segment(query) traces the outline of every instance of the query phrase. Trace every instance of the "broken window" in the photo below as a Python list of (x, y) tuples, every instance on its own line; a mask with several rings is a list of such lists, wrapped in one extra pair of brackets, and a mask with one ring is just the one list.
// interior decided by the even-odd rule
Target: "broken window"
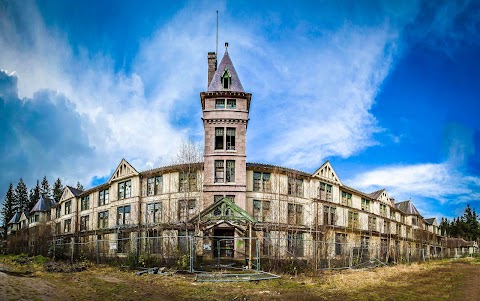
[(332, 185), (321, 182), (320, 181), (319, 194), (319, 198), (322, 200), (326, 200), (331, 201), (332, 199)]
[(131, 196), (131, 180), (127, 180), (129, 181), (121, 182), (118, 185), (118, 199), (123, 199), (132, 197)]
[(194, 216), (196, 208), (196, 200), (179, 200), (178, 215), (179, 221), (187, 221)]
[(227, 160), (226, 163), (227, 163), (226, 172), (226, 182), (235, 182), (235, 161), (233, 160)]
[(294, 225), (294, 224), (298, 224), (298, 225), (303, 223), (303, 205), (298, 204), (288, 203), (288, 223)]
[(68, 219), (64, 221), (64, 233), (70, 233), (71, 231), (71, 219)]
[(371, 231), (377, 231), (376, 221), (376, 217), (369, 216), (368, 219), (368, 230)]
[(150, 254), (161, 254), (162, 252), (162, 237), (160, 231), (156, 229), (152, 229), (154, 230), (148, 230), (147, 235), (147, 243), (146, 241), (147, 248)]
[(215, 150), (223, 150), (224, 148), (224, 128), (216, 127), (215, 130)]
[(224, 161), (222, 160), (216, 160), (215, 163), (215, 181), (213, 182), (219, 183), (223, 183), (224, 181)]
[(253, 200), (253, 217), (257, 220), (261, 222), (270, 222), (271, 218), (270, 217), (270, 201)]
[(147, 214), (146, 218), (147, 220), (147, 224), (156, 224), (160, 222), (161, 220), (161, 216), (162, 204), (158, 202), (159, 203), (153, 203), (147, 204)]
[(99, 192), (99, 206), (105, 205), (109, 203), (109, 189), (106, 189)]
[(363, 198), (361, 200), (361, 209), (368, 212), (370, 211), (370, 200)]
[(123, 225), (130, 224), (131, 222), (131, 218), (130, 213), (131, 209), (130, 205), (125, 205), (127, 206), (121, 206), (117, 208), (117, 225)]
[(304, 255), (303, 233), (292, 232), (288, 232), (288, 251), (292, 256), (297, 257), (303, 257)]
[(326, 225), (335, 225), (336, 219), (336, 207), (324, 206), (324, 215), (323, 224)]
[(121, 231), (122, 232), (118, 232), (117, 241), (117, 253), (127, 253), (129, 250), (129, 246), (130, 240), (129, 233), (128, 233)]
[(362, 236), (361, 239), (361, 247), (362, 251), (368, 252), (369, 246), (370, 237), (366, 236)]
[(81, 200), (81, 211), (89, 209), (90, 200), (89, 195), (82, 197)]
[(221, 79), (223, 88), (226, 89), (230, 89), (231, 81), (231, 76), (229, 71), (228, 68), (225, 68), (224, 72)]
[(352, 195), (353, 194), (349, 193), (342, 191), (342, 204), (348, 206), (352, 207)]
[(271, 174), (270, 173), (258, 172), (254, 172), (253, 177), (253, 191), (264, 192), (269, 192), (271, 191), (271, 187), (270, 178)]
[(347, 246), (346, 248), (347, 235), (342, 233), (336, 233), (335, 236), (335, 255), (346, 255), (346, 254)]
[(236, 129), (234, 128), (227, 128), (226, 131), (226, 142), (227, 150), (235, 150), (235, 141)]
[(149, 196), (154, 195), (155, 185), (155, 178), (153, 177), (151, 177), (147, 179), (147, 196)]
[(71, 201), (67, 201), (66, 203), (65, 201), (65, 215), (68, 214), (72, 213), (71, 212)]
[(359, 228), (359, 213), (357, 212), (349, 211), (348, 214), (348, 227), (355, 228)]
[(386, 220), (384, 220), (384, 233), (389, 234), (390, 234), (390, 222)]
[(80, 231), (86, 231), (90, 229), (88, 229), (89, 223), (89, 215), (84, 215), (86, 216), (81, 216), (80, 221)]
[(109, 216), (108, 211), (98, 212), (98, 228), (101, 229), (108, 228), (108, 218)]
[(302, 197), (303, 197), (303, 179), (295, 179), (297, 178), (288, 177), (288, 194), (291, 195)]
[(60, 218), (61, 214), (61, 205), (59, 204), (56, 208), (56, 218)]
[(380, 215), (385, 216), (387, 216), (387, 206), (384, 204), (380, 204)]
[(197, 187), (196, 172), (194, 171), (190, 172), (181, 172), (179, 175), (179, 191), (182, 192), (190, 192), (198, 190), (197, 189)]
[(61, 223), (59, 222), (55, 224), (55, 234), (59, 235), (60, 233), (61, 235)]

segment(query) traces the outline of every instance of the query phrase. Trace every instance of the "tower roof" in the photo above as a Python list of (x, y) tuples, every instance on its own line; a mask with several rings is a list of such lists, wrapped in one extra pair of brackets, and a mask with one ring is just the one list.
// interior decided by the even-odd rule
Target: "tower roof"
[[(226, 91), (241, 92), (245, 92), (231, 60), (229, 56), (228, 51), (226, 51), (209, 85), (207, 90), (208, 92), (217, 91)], [(230, 88), (225, 89), (222, 84), (222, 78), (226, 72), (231, 78)]]
[(40, 198), (30, 212), (30, 213), (35, 212), (41, 212), (51, 210), (49, 209), (57, 203), (53, 200), (48, 198), (44, 198), (42, 195)]

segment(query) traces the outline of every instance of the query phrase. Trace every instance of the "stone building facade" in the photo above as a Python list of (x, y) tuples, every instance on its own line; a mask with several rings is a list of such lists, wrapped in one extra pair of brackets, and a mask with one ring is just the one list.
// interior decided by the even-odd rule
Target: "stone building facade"
[[(167, 166), (139, 172), (123, 158), (107, 183), (83, 191), (67, 186), (59, 202), (40, 206), (43, 211), (29, 214), (41, 214), (38, 220), (30, 223), (31, 229), (41, 224), (48, 227), (55, 238), (72, 239), (78, 243), (101, 239), (116, 241), (116, 254), (128, 253), (131, 246), (126, 246), (123, 241), (140, 237), (168, 237), (174, 245), (180, 246), (180, 238), (189, 235), (223, 238), (222, 253), (214, 247), (197, 250), (205, 257), (236, 257), (254, 247), (250, 244), (229, 243), (229, 239), (255, 237), (263, 256), (281, 255), (307, 259), (312, 258), (336, 259), (350, 252), (365, 251), (367, 255), (385, 259), (406, 256), (414, 250), (422, 250), (422, 256), (439, 257), (443, 250), (442, 237), (435, 219), (424, 219), (410, 200), (396, 204), (385, 189), (369, 193), (362, 192), (343, 184), (328, 160), (313, 173), (272, 165), (246, 162), (246, 138), (252, 94), (245, 91), (227, 51), (218, 66), (216, 53), (208, 53), (208, 89), (200, 94), (200, 99), (205, 136), (204, 161)], [(8, 225), (9, 234), (13, 235), (20, 230), (20, 215)]]

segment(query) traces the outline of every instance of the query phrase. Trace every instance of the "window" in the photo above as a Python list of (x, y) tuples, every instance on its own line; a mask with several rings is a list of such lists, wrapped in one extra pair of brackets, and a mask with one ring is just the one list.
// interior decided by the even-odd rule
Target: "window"
[(359, 226), (359, 213), (357, 212), (349, 211), (348, 214), (348, 227), (354, 228), (358, 228)]
[(118, 232), (117, 241), (117, 253), (127, 253), (129, 250), (129, 246), (130, 240), (129, 233), (128, 233), (121, 231), (122, 232)]
[(380, 204), (380, 215), (385, 216), (387, 216), (387, 206), (384, 204)]
[(89, 209), (89, 205), (90, 201), (89, 195), (82, 197), (81, 200), (81, 211)]
[(154, 230), (149, 230), (147, 233), (147, 240), (146, 242), (147, 246), (147, 250), (148, 250), (150, 254), (161, 254), (162, 252), (162, 240), (161, 233), (156, 229), (152, 229)]
[(219, 183), (223, 183), (224, 181), (224, 161), (216, 160), (215, 163), (215, 177), (214, 182)]
[(389, 234), (390, 234), (390, 222), (386, 220), (384, 220), (384, 233)]
[(131, 218), (130, 214), (131, 208), (130, 204), (125, 206), (121, 206), (117, 208), (117, 225), (126, 225), (131, 223)]
[(179, 173), (179, 191), (182, 192), (197, 191), (197, 186), (196, 173), (197, 172), (194, 171), (190, 172), (183, 172)]
[(412, 217), (412, 225), (417, 226), (418, 225), (418, 221), (417, 217), (413, 216)]
[(302, 197), (303, 197), (303, 179), (295, 179), (297, 178), (288, 177), (288, 194), (291, 195)]
[(147, 204), (147, 215), (146, 220), (147, 218), (147, 224), (156, 224), (160, 222), (161, 221), (161, 217), (162, 205), (161, 203), (149, 203), (151, 204)]
[(273, 250), (272, 241), (271, 236), (269, 231), (264, 230), (263, 233), (263, 240), (262, 249), (263, 255), (267, 255), (267, 256), (271, 254)]
[(64, 233), (70, 233), (71, 231), (71, 219), (68, 219), (64, 221)]
[(261, 222), (268, 222), (271, 220), (270, 215), (270, 201), (253, 200), (253, 217), (257, 220)]
[(319, 191), (319, 198), (322, 200), (326, 200), (331, 201), (332, 199), (332, 185), (321, 182), (320, 184)]
[(71, 212), (71, 201), (67, 201), (66, 203), (65, 201), (65, 215), (72, 213)]
[(226, 142), (227, 150), (235, 150), (235, 143), (236, 129), (234, 128), (227, 128), (226, 131)]
[(106, 189), (102, 191), (99, 191), (99, 206), (105, 205), (109, 203), (109, 189)]
[(231, 75), (228, 69), (229, 68), (225, 68), (224, 72), (221, 78), (223, 88), (226, 89), (230, 89), (231, 81)]
[(352, 194), (342, 191), (342, 204), (348, 206), (352, 207)]
[(215, 127), (215, 150), (223, 150), (224, 148), (224, 128)]
[(391, 209), (390, 212), (390, 217), (392, 220), (396, 220), (396, 216), (395, 211)]
[(326, 225), (335, 225), (336, 219), (336, 208), (334, 207), (324, 206), (324, 210), (323, 215), (324, 215), (323, 220), (323, 224)]
[(218, 202), (219, 201), (225, 197), (222, 195), (214, 195), (214, 203)]
[(365, 211), (370, 212), (370, 202), (371, 204), (370, 200), (363, 198), (361, 200), (361, 209)]
[(345, 255), (346, 253), (347, 248), (346, 246), (347, 234), (337, 233), (335, 235), (335, 255)]
[(196, 200), (180, 200), (179, 203), (178, 213), (178, 217), (180, 221), (187, 221), (194, 216), (196, 207)]
[(59, 222), (55, 224), (55, 234), (59, 235), (60, 233), (61, 235), (61, 223)]
[(132, 197), (131, 196), (131, 180), (127, 180), (129, 181), (121, 182), (118, 185), (118, 199), (123, 199)]
[(183, 230), (178, 232), (178, 248), (181, 254), (189, 254), (187, 253), (189, 250), (189, 245), (190, 237), (194, 235), (194, 231), (188, 231)]
[(235, 161), (231, 160), (227, 160), (226, 163), (227, 163), (226, 172), (226, 182), (235, 182)]
[(397, 222), (396, 227), (396, 234), (400, 236), (401, 234), (401, 224), (398, 224)]
[(149, 177), (147, 180), (147, 196), (161, 194), (163, 189), (163, 178), (160, 174), (160, 176)]
[(227, 109), (236, 109), (236, 99), (227, 99)]
[(84, 215), (86, 216), (81, 216), (80, 221), (80, 231), (87, 231), (89, 227), (88, 228), (89, 224), (89, 215)]
[(215, 175), (214, 182), (218, 183), (231, 182), (235, 182), (235, 161), (233, 160), (226, 160), (226, 169), (225, 167), (224, 169), (225, 163), (223, 160), (216, 160), (215, 163)]
[(291, 224), (302, 224), (303, 222), (303, 205), (298, 204), (288, 203), (288, 223)]
[(371, 231), (377, 231), (377, 226), (376, 217), (369, 216), (368, 219), (368, 230)]
[(215, 104), (215, 108), (218, 109), (224, 109), (225, 107), (225, 99), (216, 99)]
[(108, 221), (109, 215), (108, 211), (98, 212), (98, 228), (101, 229), (108, 228)]
[(298, 233), (288, 232), (288, 251), (292, 256), (299, 257), (303, 257), (304, 255), (303, 233)]
[(271, 190), (271, 184), (270, 179), (271, 175), (270, 173), (258, 172), (254, 172), (253, 175), (253, 191), (260, 192), (270, 192)]
[(59, 204), (56, 208), (56, 218), (60, 218), (61, 214), (61, 205)]
[(365, 251), (368, 251), (369, 247), (369, 245), (370, 237), (366, 236), (362, 236), (361, 239), (361, 249)]

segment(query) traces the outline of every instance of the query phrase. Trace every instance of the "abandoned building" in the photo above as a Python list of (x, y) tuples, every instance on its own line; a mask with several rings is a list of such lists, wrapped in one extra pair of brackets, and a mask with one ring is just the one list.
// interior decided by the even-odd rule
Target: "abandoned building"
[[(123, 158), (107, 182), (82, 192), (67, 185), (58, 204), (43, 197), (31, 212), (18, 213), (8, 224), (8, 237), (14, 237), (23, 231), (28, 231), (29, 248), (35, 249), (41, 233), (49, 233), (52, 239), (85, 243), (100, 240), (110, 241), (105, 252), (118, 256), (129, 252), (146, 238), (156, 239), (148, 248), (149, 252), (165, 253), (166, 245), (180, 251), (187, 242), (186, 238), (190, 236), (200, 237), (195, 246), (196, 255), (204, 258), (252, 256), (257, 250), (264, 257), (335, 259), (362, 250), (366, 256), (387, 260), (404, 258), (408, 256), (441, 257), (446, 247), (435, 218), (424, 219), (410, 200), (396, 203), (385, 189), (367, 193), (344, 185), (328, 161), (311, 174), (289, 168), (246, 161), (246, 138), (252, 94), (245, 91), (227, 50), (217, 68), (217, 53), (208, 52), (208, 86), (206, 91), (200, 93), (200, 103), (203, 114), (204, 136), (204, 162), (193, 162), (139, 171)], [(129, 244), (135, 240), (137, 245)]]

